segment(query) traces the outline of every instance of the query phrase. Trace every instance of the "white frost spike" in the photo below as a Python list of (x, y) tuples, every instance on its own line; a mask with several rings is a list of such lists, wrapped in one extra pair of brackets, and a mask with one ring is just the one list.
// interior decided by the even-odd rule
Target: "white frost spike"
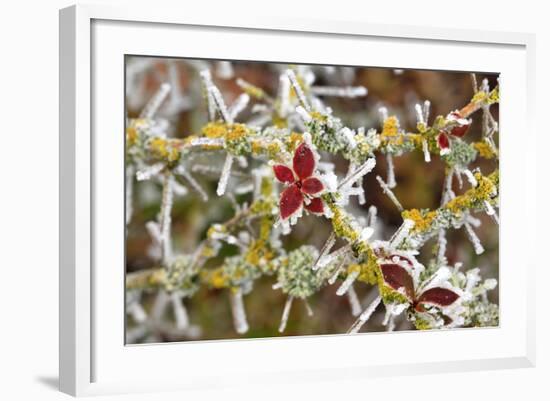
[(315, 86), (311, 88), (311, 92), (316, 95), (321, 96), (342, 97), (349, 98), (353, 98), (366, 96), (368, 92), (367, 88), (360, 86), (353, 87), (349, 86), (343, 87), (337, 87), (323, 86), (321, 87)]
[(175, 195), (180, 196), (184, 196), (188, 194), (188, 190), (187, 187), (186, 187), (178, 182), (179, 181), (174, 181), (173, 184), (173, 191)]
[(226, 123), (231, 124), (233, 123), (233, 119), (229, 113), (229, 112), (221, 94), (221, 93), (217, 87), (213, 86), (212, 85), (211, 90), (211, 91), (215, 104), (223, 119)]
[(308, 317), (312, 317), (314, 314), (314, 313), (308, 301), (305, 298), (304, 303)]
[(374, 229), (376, 225), (377, 219), (377, 210), (376, 206), (372, 205), (369, 207), (368, 214), (368, 226)]
[(348, 244), (343, 246), (332, 253), (323, 255), (319, 260), (317, 264), (318, 264), (318, 268), (321, 268), (326, 266), (339, 257), (343, 256), (349, 253), (352, 249), (351, 244)]
[(495, 224), (499, 224), (499, 217), (498, 215), (491, 204), (486, 200), (485, 199), (484, 204), (486, 213), (497, 223)]
[(287, 68), (286, 73), (295, 92), (299, 101), (306, 111), (311, 111), (311, 108), (299, 83), (295, 74), (293, 70)]
[(219, 146), (223, 145), (223, 140), (219, 138), (207, 138), (203, 137), (201, 138), (195, 138), (191, 140), (189, 146)]
[(478, 237), (469, 223), (464, 223), (464, 226), (468, 235), (468, 237), (470, 241), (474, 247), (475, 252), (478, 256), (484, 252), (484, 249)]
[(446, 251), (447, 240), (446, 239), (446, 231), (443, 229), (441, 229), (438, 234), (437, 249), (437, 264), (438, 266), (442, 264), (444, 260)]
[(288, 296), (284, 307), (283, 313), (280, 324), (278, 329), (280, 333), (284, 332), (285, 329), (287, 324), (290, 312), (292, 306), (293, 298), (292, 296)]
[(359, 241), (363, 241), (363, 242), (367, 241), (371, 238), (374, 233), (374, 229), (371, 227), (369, 226), (362, 229), (360, 234)]
[(354, 184), (354, 183), (365, 175), (372, 171), (376, 164), (376, 160), (373, 158), (369, 158), (368, 160), (350, 174), (343, 179), (338, 186), (338, 189), (345, 188), (346, 186), (350, 186)]
[(229, 154), (227, 154), (221, 174), (218, 184), (217, 189), (217, 195), (220, 196), (224, 195), (226, 189), (230, 174), (231, 169), (233, 162), (233, 156)]
[(169, 296), (164, 290), (160, 290), (157, 295), (154, 302), (152, 309), (152, 316), (153, 320), (157, 322), (161, 320), (165, 312), (167, 306), (169, 302)]
[(388, 173), (387, 178), (387, 184), (389, 188), (395, 188), (396, 184), (395, 177), (395, 173), (394, 169), (393, 158), (392, 156), (389, 152), (386, 156), (387, 164), (388, 171), (386, 172)]
[(312, 119), (311, 115), (309, 113), (305, 108), (301, 106), (297, 106), (295, 110), (300, 116), (305, 123), (310, 122)]
[(237, 116), (240, 113), (245, 109), (248, 104), (250, 100), (249, 94), (243, 93), (235, 100), (229, 109), (229, 114), (231, 119), (234, 120)]
[(467, 169), (464, 169), (463, 172), (466, 176), (471, 186), (476, 187), (478, 184), (477, 180), (471, 171)]
[(361, 306), (356, 292), (353, 285), (348, 289), (347, 296), (350, 305), (352, 316), (356, 317), (357, 316), (361, 313)]
[(468, 214), (466, 217), (466, 221), (473, 226), (473, 227), (478, 228), (481, 226), (481, 220), (472, 216), (473, 215)]
[(489, 279), (486, 279), (483, 284), (483, 288), (487, 291), (492, 290), (497, 287), (497, 280), (493, 278)]
[(478, 268), (473, 268), (466, 272), (466, 279), (465, 292), (471, 292), (472, 290), (477, 284), (481, 279), (480, 275), (479, 274), (480, 269)]
[(321, 267), (320, 262), (323, 257), (325, 257), (336, 242), (336, 236), (334, 232), (331, 232), (330, 236), (329, 237), (323, 246), (321, 250), (317, 259), (313, 265), (312, 268), (313, 271), (316, 271)]
[(159, 224), (153, 221), (148, 221), (145, 226), (155, 245), (160, 246), (162, 240), (161, 239), (161, 233), (160, 229)]
[(428, 124), (430, 109), (431, 103), (429, 100), (425, 100), (423, 106), (423, 113), (424, 123), (427, 124)]
[(211, 89), (213, 85), (210, 72), (210, 71), (206, 69), (201, 71), (200, 72), (200, 76), (203, 82), (204, 87), (206, 92), (206, 97), (210, 121), (214, 121), (215, 117), (216, 106), (214, 101), (213, 94)]
[(359, 317), (351, 327), (348, 331), (348, 334), (354, 334), (359, 332), (362, 327), (370, 318), (381, 301), (382, 300), (380, 296), (377, 296), (369, 306), (363, 311)]
[(162, 250), (162, 260), (165, 264), (170, 261), (172, 257), (171, 240), (171, 214), (173, 202), (173, 183), (174, 177), (170, 172), (166, 172), (164, 177), (161, 208), (160, 215), (160, 226)]
[(233, 317), (234, 327), (238, 334), (242, 334), (247, 332), (249, 328), (244, 307), (242, 290), (240, 287), (235, 290), (230, 290), (230, 300), (232, 313)]
[(125, 176), (126, 182), (125, 201), (126, 213), (126, 225), (130, 222), (133, 212), (133, 185), (135, 170), (133, 165), (129, 164), (126, 169), (126, 178)]
[(169, 83), (163, 83), (159, 88), (155, 94), (151, 99), (146, 105), (140, 114), (140, 118), (151, 119), (155, 114), (158, 110), (160, 106), (167, 96), (170, 91), (171, 87)]
[(358, 202), (360, 205), (364, 205), (366, 203), (365, 194), (363, 186), (363, 178), (365, 177), (361, 177), (358, 181), (357, 179), (357, 188), (361, 190), (360, 191), (358, 195)]
[(402, 206), (398, 200), (397, 199), (395, 195), (388, 186), (382, 179), (379, 175), (376, 178), (384, 192), (390, 199), (401, 213), (404, 210)]
[(141, 323), (145, 322), (147, 318), (147, 314), (142, 306), (139, 302), (133, 302), (129, 305), (128, 310), (129, 314), (130, 314), (136, 323)]
[(179, 174), (187, 180), (191, 186), (201, 197), (204, 202), (208, 201), (208, 196), (206, 192), (194, 178), (183, 166), (179, 166), (175, 171), (178, 175)]
[(379, 112), (382, 123), (386, 120), (388, 119), (388, 111), (386, 107), (380, 107), (379, 110)]
[(395, 315), (391, 315), (387, 326), (387, 331), (389, 332), (393, 332), (395, 328)]
[(228, 80), (233, 78), (234, 74), (232, 63), (228, 61), (221, 61), (217, 63), (217, 65), (216, 72), (218, 76), (219, 77), (225, 80)]
[(354, 271), (350, 273), (349, 273), (345, 280), (337, 290), (335, 295), (341, 296), (345, 294), (349, 289), (355, 281), (359, 275), (359, 271)]
[(159, 173), (164, 167), (164, 163), (157, 163), (136, 172), (136, 179), (139, 181), (149, 180), (150, 179), (155, 175)]
[(187, 311), (182, 301), (181, 295), (177, 293), (172, 293), (171, 298), (172, 306), (174, 311), (174, 315), (176, 323), (176, 327), (181, 330), (189, 328), (189, 319)]
[(424, 115), (422, 107), (420, 104), (415, 104), (415, 110), (418, 124), (419, 123), (425, 124), (424, 118)]
[(415, 225), (414, 221), (409, 219), (405, 219), (400, 227), (389, 241), (389, 247), (393, 249), (397, 248), (403, 241), (408, 235), (410, 231)]
[(424, 158), (425, 162), (429, 163), (431, 160), (431, 156), (428, 148), (428, 144), (425, 138), (422, 141), (422, 149), (424, 154)]
[(334, 271), (331, 276), (328, 280), (329, 285), (331, 285), (335, 283), (340, 273), (344, 270), (344, 266), (346, 261), (346, 258), (344, 257), (341, 262)]
[(278, 95), (280, 102), (280, 113), (282, 117), (286, 117), (289, 108), (290, 100), (290, 83), (289, 79), (286, 74), (281, 74), (279, 78), (279, 84)]

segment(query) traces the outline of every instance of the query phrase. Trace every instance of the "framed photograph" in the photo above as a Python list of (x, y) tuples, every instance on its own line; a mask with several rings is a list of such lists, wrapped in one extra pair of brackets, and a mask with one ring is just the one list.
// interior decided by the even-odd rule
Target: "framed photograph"
[(231, 385), (376, 376), (534, 366), (534, 246), (523, 239), (537, 218), (532, 198), (534, 159), (517, 141), (537, 143), (530, 125), (534, 79), (534, 37), (526, 34), (486, 32), (270, 18), (226, 22), (221, 17), (97, 6), (74, 6), (60, 11), (60, 390), (79, 395), (210, 388)]

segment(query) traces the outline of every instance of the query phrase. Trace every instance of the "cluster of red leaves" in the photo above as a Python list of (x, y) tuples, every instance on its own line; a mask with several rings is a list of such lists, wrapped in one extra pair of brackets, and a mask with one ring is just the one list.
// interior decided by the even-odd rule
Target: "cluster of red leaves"
[(319, 196), (324, 189), (324, 186), (320, 179), (312, 175), (316, 168), (316, 160), (312, 149), (304, 142), (298, 146), (294, 153), (292, 168), (282, 164), (274, 165), (273, 170), (278, 181), (287, 185), (286, 189), (281, 193), (279, 205), (281, 218), (286, 219), (300, 211), (303, 206), (307, 210), (315, 214), (322, 214), (324, 210), (323, 202)]
[[(448, 289), (440, 287), (433, 287), (419, 293), (415, 289), (413, 277), (405, 268), (395, 263), (382, 263), (380, 267), (384, 281), (387, 285), (396, 290), (404, 288), (404, 294), (407, 298), (411, 306), (418, 312), (425, 312), (424, 305), (434, 305), (442, 307), (448, 306), (455, 302), (459, 297), (459, 295)], [(402, 260), (407, 260), (406, 258), (398, 257)], [(407, 261), (412, 267), (412, 263)]]

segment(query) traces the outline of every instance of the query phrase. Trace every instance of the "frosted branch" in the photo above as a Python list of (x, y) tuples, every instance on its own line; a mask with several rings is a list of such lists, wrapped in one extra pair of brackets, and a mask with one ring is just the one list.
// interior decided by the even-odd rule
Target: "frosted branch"
[(380, 185), (383, 191), (389, 198), (394, 204), (401, 213), (404, 210), (402, 206), (397, 199), (395, 195), (388, 186), (382, 179), (379, 175), (376, 178)]
[(358, 333), (363, 326), (371, 317), (375, 310), (382, 300), (381, 296), (377, 296), (367, 308), (363, 311), (359, 317), (351, 327), (348, 331), (348, 334), (353, 334)]
[(244, 306), (242, 289), (240, 287), (230, 291), (230, 298), (231, 308), (233, 319), (234, 327), (237, 333), (242, 334), (247, 332), (249, 328), (246, 316), (246, 312)]
[(283, 313), (279, 327), (279, 332), (281, 333), (285, 331), (289, 316), (293, 301), (293, 297), (292, 296), (288, 296), (284, 307)]

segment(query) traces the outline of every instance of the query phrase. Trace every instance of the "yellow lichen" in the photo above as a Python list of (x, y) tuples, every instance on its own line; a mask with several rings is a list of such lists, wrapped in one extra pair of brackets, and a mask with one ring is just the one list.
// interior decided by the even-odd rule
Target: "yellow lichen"
[(493, 149), (488, 143), (484, 141), (479, 141), (481, 142), (474, 142), (473, 145), (474, 147), (478, 152), (480, 156), (487, 159), (491, 159), (495, 157), (496, 156), (493, 150)]
[(458, 196), (447, 203), (444, 208), (449, 210), (455, 215), (460, 214), (466, 210), (475, 207), (480, 207), (483, 201), (491, 201), (498, 195), (498, 171), (496, 171), (487, 177), (478, 172), (474, 174), (478, 184), (477, 186), (468, 190), (462, 195)]
[(352, 264), (348, 266), (347, 270), (348, 274), (355, 272), (360, 273), (356, 279), (367, 284), (372, 285), (376, 284), (378, 280), (377, 269), (377, 265), (373, 265), (372, 263), (362, 263), (360, 264)]
[(210, 122), (203, 127), (202, 130), (203, 135), (209, 138), (224, 138), (227, 133), (227, 126), (225, 123), (219, 122)]
[(384, 120), (383, 126), (382, 133), (381, 132), (382, 137), (386, 137), (391, 136), (391, 137), (396, 136), (398, 135), (399, 127), (399, 122), (396, 116), (390, 116)]
[(414, 225), (411, 231), (414, 232), (421, 232), (428, 231), (432, 225), (433, 221), (437, 216), (437, 211), (421, 211), (417, 209), (410, 209), (402, 212), (403, 219), (408, 219), (413, 221)]
[(172, 163), (178, 160), (180, 156), (179, 148), (180, 144), (179, 140), (173, 139), (168, 139), (161, 137), (155, 137), (149, 140), (149, 148), (153, 156), (158, 159), (168, 161), (166, 162)]
[(291, 132), (291, 133), (287, 138), (287, 147), (288, 151), (293, 152), (303, 140), (303, 137), (301, 133), (295, 132)]
[(137, 129), (133, 126), (129, 126), (126, 132), (127, 146), (130, 147), (136, 144), (138, 139), (138, 133)]

